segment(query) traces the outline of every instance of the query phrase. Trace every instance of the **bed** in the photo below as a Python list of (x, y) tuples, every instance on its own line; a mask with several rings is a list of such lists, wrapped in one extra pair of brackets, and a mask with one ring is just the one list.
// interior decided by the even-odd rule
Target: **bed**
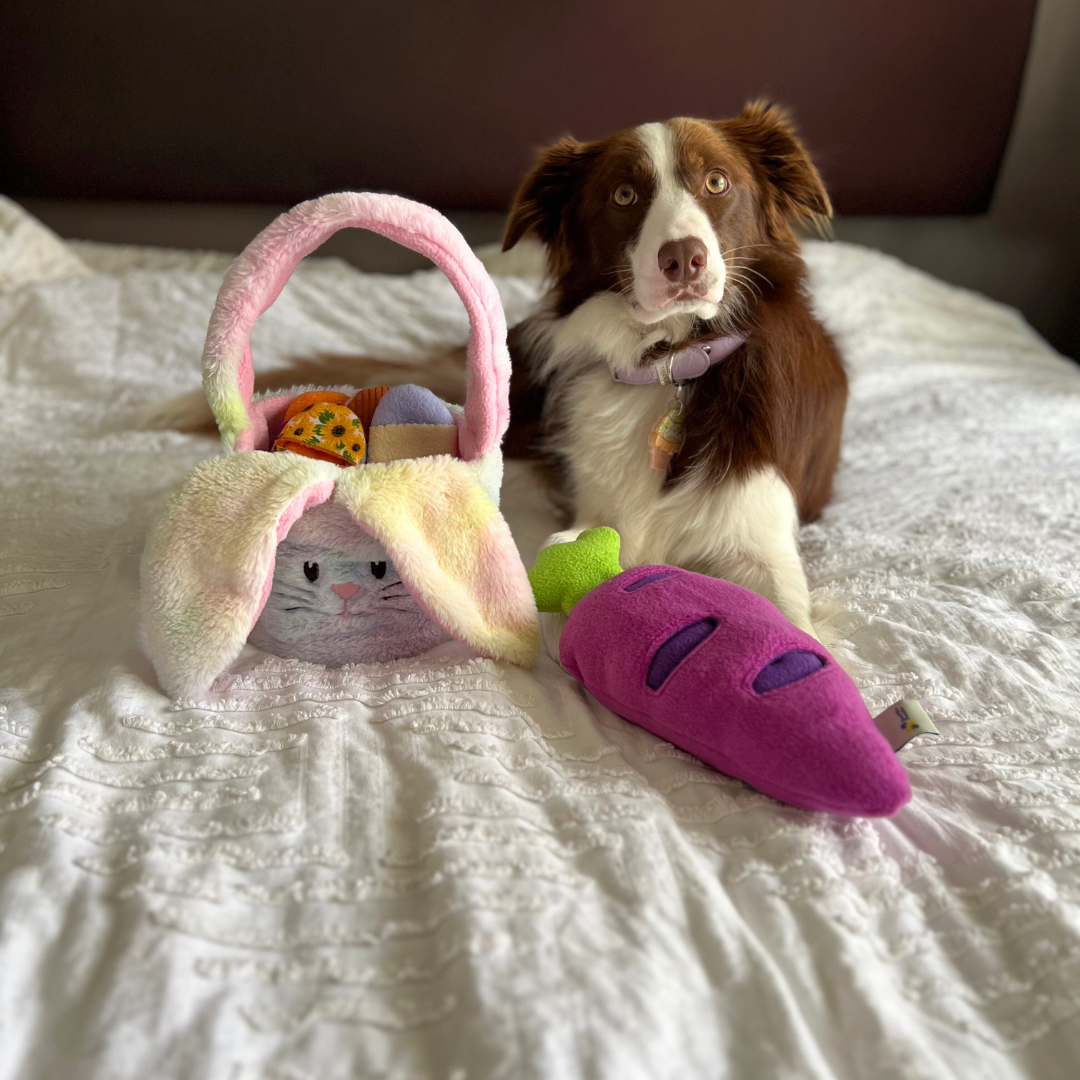
[[(875, 712), (905, 695), (920, 699), (942, 732), (905, 747), (912, 804), (891, 821), (843, 820), (784, 807), (606, 712), (546, 658), (532, 673), (455, 655), (337, 671), (249, 654), (202, 699), (171, 702), (158, 689), (137, 635), (138, 558), (148, 521), (169, 489), (218, 446), (210, 437), (138, 430), (147, 406), (198, 386), (202, 335), (228, 256), (62, 242), (12, 203), (0, 200), (0, 405), (5, 417), (0, 484), (0, 1079), (408, 1080), (746, 1078), (1073, 1078), (1080, 1054), (1080, 371), (1044, 344), (1015, 313), (863, 248), (807, 242), (814, 300), (852, 372), (852, 397), (835, 500), (801, 536), (819, 624)], [(423, 361), (466, 338), (466, 315), (441, 275), (368, 276), (332, 258), (306, 262), (256, 329), (256, 351), (268, 368), (317, 350)], [(557, 519), (528, 463), (510, 463), (502, 504), (527, 564)], [(539, 277), (486, 252), (512, 325), (537, 300)]]

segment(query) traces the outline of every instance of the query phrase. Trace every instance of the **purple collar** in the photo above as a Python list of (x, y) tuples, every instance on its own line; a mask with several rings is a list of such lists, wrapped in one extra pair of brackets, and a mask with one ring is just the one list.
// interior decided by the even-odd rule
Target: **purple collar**
[(746, 342), (746, 338), (741, 336), (724, 336), (695, 343), (679, 351), (664, 357), (649, 366), (636, 369), (630, 372), (613, 372), (615, 380), (622, 384), (638, 386), (642, 385), (673, 384), (678, 385), (703, 375), (709, 368), (725, 359)]

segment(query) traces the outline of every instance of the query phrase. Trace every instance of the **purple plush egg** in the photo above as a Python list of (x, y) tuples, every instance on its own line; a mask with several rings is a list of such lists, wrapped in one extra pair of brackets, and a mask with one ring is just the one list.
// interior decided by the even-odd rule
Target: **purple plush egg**
[(368, 461), (374, 463), (444, 454), (456, 457), (458, 444), (457, 429), (448, 407), (428, 389), (414, 384), (403, 384), (386, 390), (374, 411), (369, 428)]
[(772, 604), (749, 590), (724, 581), (666, 566), (643, 566), (621, 573), (598, 586), (574, 604), (560, 642), (561, 664), (610, 710), (688, 751), (714, 767), (781, 801), (804, 809), (851, 816), (890, 816), (910, 801), (908, 774), (883, 735), (879, 732), (854, 683), (818, 641), (794, 627)]

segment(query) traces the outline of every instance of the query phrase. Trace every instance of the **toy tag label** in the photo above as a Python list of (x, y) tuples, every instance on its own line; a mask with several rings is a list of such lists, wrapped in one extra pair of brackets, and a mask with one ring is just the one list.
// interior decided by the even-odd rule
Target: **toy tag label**
[(916, 737), (923, 734), (940, 734), (919, 703), (912, 699), (904, 699), (890, 706), (873, 719), (876, 725), (896, 752)]

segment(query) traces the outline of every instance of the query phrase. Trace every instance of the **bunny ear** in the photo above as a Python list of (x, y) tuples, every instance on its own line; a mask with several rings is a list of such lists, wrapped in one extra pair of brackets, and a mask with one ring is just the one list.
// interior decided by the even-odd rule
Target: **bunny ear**
[(393, 195), (345, 192), (325, 196), (302, 204), (275, 220), (252, 241), (227, 272), (211, 317), (203, 357), (203, 383), (227, 449), (251, 449), (253, 372), (250, 337), (257, 318), (273, 303), (298, 263), (338, 230), (349, 227), (367, 228), (426, 256), (447, 275), (465, 306), (472, 326), (467, 352), (466, 403), (459, 429), (459, 453), (468, 462), (498, 447), (508, 424), (510, 363), (507, 350), (505, 316), (494, 283), (456, 228), (440, 213), (425, 205)]
[(217, 676), (237, 659), (265, 603), (272, 585), (277, 545), (304, 511), (331, 498), (340, 471), (336, 465), (290, 454), (242, 454), (212, 459), (201, 464), (170, 499), (150, 532), (142, 561), (143, 617), (149, 651), (163, 689), (172, 696), (188, 696), (206, 690)]
[(163, 690), (175, 698), (202, 694), (240, 655), (272, 588), (277, 546), (305, 511), (335, 497), (362, 530), (375, 536), (384, 546), (413, 596), (439, 625), (486, 656), (526, 666), (535, 662), (539, 647), (536, 608), (529, 582), (508, 528), (481, 483), (476, 467), (456, 459), (417, 458), (348, 469), (292, 454), (244, 453), (215, 458), (201, 464), (171, 497), (150, 532), (142, 560), (143, 618), (149, 652)]
[(531, 667), (539, 653), (539, 629), (535, 602), (529, 580), (508, 526), (482, 485), (476, 469), (463, 461), (429, 458), (409, 458), (344, 471), (334, 496), (352, 515), (356, 522), (382, 544), (409, 591), (431, 618), (454, 637), (491, 658)]

